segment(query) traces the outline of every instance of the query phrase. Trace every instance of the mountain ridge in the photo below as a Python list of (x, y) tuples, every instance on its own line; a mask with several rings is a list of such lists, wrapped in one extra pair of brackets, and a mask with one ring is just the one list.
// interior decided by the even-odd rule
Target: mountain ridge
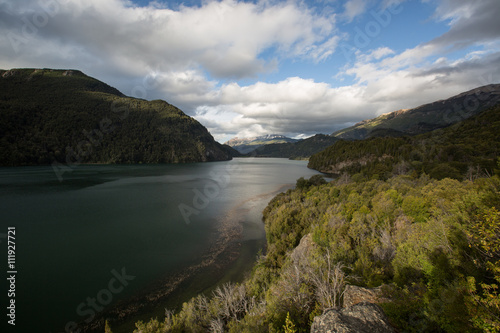
[(267, 135), (251, 137), (247, 138), (241, 138), (235, 137), (224, 143), (226, 145), (230, 146), (238, 151), (242, 154), (246, 154), (251, 152), (256, 149), (267, 144), (291, 143), (300, 141), (298, 139), (294, 139), (287, 137), (283, 135), (275, 134), (267, 134)]
[(447, 127), (413, 136), (372, 137), (361, 140), (340, 140), (331, 146), (320, 152), (311, 156), (308, 167), (324, 173), (338, 175), (344, 174), (355, 175), (375, 174), (383, 180), (394, 173), (396, 169), (406, 172), (412, 171), (419, 175), (426, 174), (440, 180), (442, 175), (460, 180), (476, 169), (482, 170), (493, 175), (499, 148), (498, 143), (500, 139), (500, 102), (498, 104), (478, 114)]
[(294, 159), (307, 159), (312, 155), (321, 151), (334, 143), (340, 139), (327, 135), (321, 134), (316, 134), (314, 136), (294, 142), (286, 143), (274, 143), (261, 146), (252, 151), (250, 154), (257, 157), (274, 157)]
[(337, 131), (330, 135), (341, 139), (354, 140), (364, 139), (374, 136), (380, 136), (385, 130), (401, 132), (401, 135), (414, 135), (423, 133), (448, 126), (475, 115), (495, 105), (500, 102), (500, 84), (492, 84), (472, 89), (449, 98), (427, 103), (411, 109), (402, 109), (383, 114), (377, 117), (359, 122), (353, 126)]
[(150, 163), (177, 163), (228, 160), (232, 158), (230, 152), (220, 144), (216, 142), (208, 130), (197, 121), (166, 101), (159, 100), (149, 101), (126, 96), (116, 89), (77, 70), (29, 69), (0, 70), (0, 165), (5, 166), (40, 165), (58, 165), (73, 166), (84, 163), (121, 164)]

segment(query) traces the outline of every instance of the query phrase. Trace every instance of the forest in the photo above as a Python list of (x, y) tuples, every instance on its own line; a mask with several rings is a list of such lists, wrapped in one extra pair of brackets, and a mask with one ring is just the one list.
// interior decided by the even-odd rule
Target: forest
[(331, 147), (311, 158), (310, 167), (335, 174), (335, 179), (329, 183), (320, 175), (297, 180), (296, 188), (275, 196), (263, 212), (267, 241), (266, 253), (259, 256), (251, 274), (242, 284), (226, 283), (207, 295), (199, 295), (184, 303), (181, 309), (166, 310), (165, 317), (136, 323), (136, 333), (161, 332), (309, 332), (312, 320), (327, 308), (341, 306), (345, 285), (381, 288), (384, 301), (380, 304), (393, 327), (402, 332), (500, 332), (500, 177), (499, 140), (500, 108), (496, 107), (451, 127), (413, 137), (377, 138), (360, 141), (338, 141)]

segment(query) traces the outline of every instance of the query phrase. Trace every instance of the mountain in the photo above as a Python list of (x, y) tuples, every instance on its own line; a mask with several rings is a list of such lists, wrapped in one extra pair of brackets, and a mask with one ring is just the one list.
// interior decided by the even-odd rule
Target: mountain
[(28, 69), (0, 70), (0, 165), (7, 166), (60, 164), (72, 166), (82, 163), (175, 163), (226, 160), (231, 159), (231, 155), (227, 148), (216, 142), (206, 128), (174, 106), (162, 100), (149, 101), (125, 96), (116, 89), (76, 70)]
[(247, 138), (234, 138), (224, 143), (232, 147), (238, 151), (243, 154), (249, 153), (257, 148), (262, 146), (266, 144), (281, 143), (289, 143), (296, 142), (299, 140), (286, 137), (286, 136), (274, 134), (267, 135)]
[(237, 150), (230, 146), (226, 144), (223, 144), (222, 147), (229, 153), (231, 157), (241, 157), (244, 155)]
[(338, 138), (322, 134), (317, 134), (315, 136), (295, 142), (267, 144), (258, 148), (251, 152), (252, 156), (261, 157), (277, 157), (295, 159), (305, 159), (310, 157), (310, 156), (323, 150), (334, 143), (339, 140)]
[(367, 175), (381, 179), (386, 179), (395, 174), (408, 173), (413, 173), (417, 175), (426, 174), (437, 179), (448, 177), (460, 180), (471, 177), (477, 173), (493, 174), (495, 169), (500, 150), (500, 104), (477, 115), (445, 128), (414, 136), (392, 137), (377, 137), (361, 140), (340, 140), (320, 153), (311, 156), (308, 167), (312, 168), (325, 173), (340, 175), (346, 173), (361, 178)]
[(343, 139), (356, 140), (372, 137), (391, 136), (414, 135), (423, 133), (448, 126), (475, 115), (500, 102), (500, 84), (491, 84), (468, 91), (452, 97), (446, 100), (442, 100), (427, 104), (411, 109), (404, 109), (385, 114), (378, 117), (360, 122), (353, 126), (333, 133), (332, 136)]

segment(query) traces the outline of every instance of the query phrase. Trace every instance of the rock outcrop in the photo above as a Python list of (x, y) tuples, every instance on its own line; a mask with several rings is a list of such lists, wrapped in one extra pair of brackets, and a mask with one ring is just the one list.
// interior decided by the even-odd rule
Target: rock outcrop
[(370, 289), (356, 286), (352, 285), (346, 285), (344, 293), (343, 307), (350, 307), (359, 303), (364, 302), (374, 303), (376, 304), (384, 302), (389, 302), (390, 300), (383, 297), (382, 288), (384, 287), (382, 286)]
[[(325, 310), (323, 314), (314, 318), (313, 324), (311, 327), (311, 333), (345, 333), (364, 332), (375, 333), (396, 332), (389, 322), (382, 309), (375, 303), (389, 302), (390, 300), (384, 297), (383, 290), (384, 286), (370, 289), (351, 285), (346, 285), (343, 295), (343, 308), (332, 308)], [(308, 260), (309, 256), (316, 246), (313, 240), (312, 234), (306, 234), (300, 241), (299, 245), (291, 252), (290, 257), (294, 264), (300, 266), (306, 264), (303, 262)]]
[(300, 262), (304, 260), (308, 260), (308, 257), (316, 247), (316, 246), (312, 238), (312, 234), (310, 233), (301, 238), (299, 245), (294, 249), (290, 255), (291, 258), (294, 264), (300, 264)]
[(315, 318), (311, 329), (311, 333), (344, 333), (365, 332), (376, 333), (395, 332), (383, 311), (376, 303), (389, 302), (390, 300), (384, 297), (382, 291), (384, 287), (382, 286), (370, 289), (351, 285), (346, 285), (343, 298), (343, 308), (335, 308), (327, 309), (322, 315)]
[(311, 328), (311, 333), (389, 333), (396, 332), (393, 327), (389, 324), (387, 318), (381, 308), (375, 304), (366, 302), (362, 302), (352, 306), (339, 309), (332, 308), (325, 311), (322, 315), (315, 318)]

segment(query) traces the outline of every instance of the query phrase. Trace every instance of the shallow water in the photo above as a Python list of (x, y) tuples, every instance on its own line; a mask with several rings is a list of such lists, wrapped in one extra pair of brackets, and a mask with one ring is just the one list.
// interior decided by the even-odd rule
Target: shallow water
[[(306, 162), (281, 159), (241, 158), (226, 162), (200, 163), (177, 165), (103, 165), (79, 166), (63, 175), (63, 180), (59, 181), (51, 167), (0, 168), (1, 248), (5, 267), (7, 252), (5, 235), (9, 226), (16, 227), (16, 331), (61, 332), (73, 322), (91, 322), (95, 316), (129, 298), (141, 294), (169, 275), (213, 261), (220, 247), (232, 242), (243, 244), (233, 265), (224, 268), (228, 276), (238, 276), (238, 272), (250, 266), (265, 238), (261, 217), (262, 209), (275, 194), (294, 185), (297, 178), (311, 176), (317, 173), (306, 168)], [(208, 288), (215, 278), (205, 283), (191, 281), (191, 290)]]

